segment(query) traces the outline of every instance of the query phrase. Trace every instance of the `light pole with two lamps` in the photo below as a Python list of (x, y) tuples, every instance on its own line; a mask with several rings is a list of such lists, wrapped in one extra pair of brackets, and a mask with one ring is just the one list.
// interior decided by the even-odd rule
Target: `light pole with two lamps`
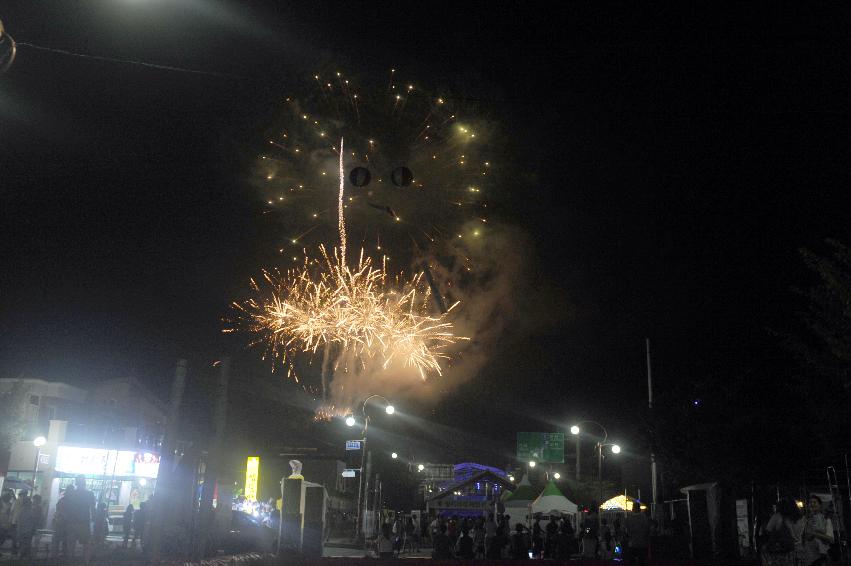
[[(366, 410), (367, 405), (371, 399), (382, 399), (386, 404), (384, 408), (386, 414), (391, 415), (395, 413), (395, 408), (388, 399), (380, 395), (374, 394), (367, 397), (361, 405), (361, 414), (365, 423), (362, 432), (362, 436), (360, 476), (358, 490), (357, 518), (356, 534), (359, 538), (363, 531), (363, 502), (364, 482), (367, 438), (368, 426), (370, 417)], [(346, 426), (353, 427), (357, 422), (354, 414), (348, 414), (345, 419)]]
[(602, 453), (603, 448), (609, 446), (613, 454), (620, 454), (621, 448), (618, 444), (607, 442), (608, 438), (608, 433), (604, 426), (595, 421), (586, 420), (574, 425), (570, 427), (570, 432), (577, 437), (577, 482), (579, 479), (579, 437), (581, 430), (580, 425), (589, 424), (593, 424), (599, 427), (603, 433), (603, 439), (596, 441), (596, 447), (598, 459), (598, 485), (599, 499), (597, 504), (598, 508), (595, 510), (598, 516), (598, 533), (601, 533), (601, 522), (602, 518), (600, 510), (603, 502), (602, 467), (602, 462), (603, 458)]

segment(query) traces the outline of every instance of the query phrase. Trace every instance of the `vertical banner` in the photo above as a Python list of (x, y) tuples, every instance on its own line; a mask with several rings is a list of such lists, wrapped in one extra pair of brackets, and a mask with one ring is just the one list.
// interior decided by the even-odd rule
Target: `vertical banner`
[(245, 496), (248, 501), (256, 501), (257, 499), (259, 474), (259, 464), (260, 458), (257, 456), (252, 456), (247, 458), (245, 489)]

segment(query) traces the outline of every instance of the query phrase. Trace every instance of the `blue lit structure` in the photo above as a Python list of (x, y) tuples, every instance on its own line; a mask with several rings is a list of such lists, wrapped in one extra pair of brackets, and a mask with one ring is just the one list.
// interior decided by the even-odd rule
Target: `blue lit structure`
[(448, 482), (441, 482), (437, 487), (439, 492), (426, 499), (426, 509), (442, 515), (475, 516), (484, 516), (487, 512), (496, 510), (501, 495), (506, 489), (511, 490), (516, 489), (516, 485), (508, 479), (506, 472), (497, 468), (469, 462), (454, 465), (454, 481)]

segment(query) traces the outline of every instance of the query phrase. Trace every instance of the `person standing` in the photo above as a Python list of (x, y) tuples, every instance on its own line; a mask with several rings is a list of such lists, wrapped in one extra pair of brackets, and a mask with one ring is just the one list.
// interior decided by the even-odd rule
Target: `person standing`
[(435, 559), (445, 559), (444, 560), (453, 558), (453, 553), (451, 541), (446, 533), (447, 527), (444, 523), (439, 523), (438, 532), (433, 535), (433, 543), (432, 558)]
[(510, 547), (510, 558), (513, 560), (525, 560), (529, 559), (529, 554), (530, 542), (528, 537), (525, 532), (525, 526), (521, 523), (517, 523), (514, 532), (511, 536)]
[(461, 530), (460, 534), (455, 545), (456, 557), (463, 560), (471, 560), (475, 559), (474, 544), (473, 538), (470, 535), (468, 527), (464, 526)]
[(782, 499), (777, 502), (775, 512), (766, 524), (763, 529), (766, 540), (761, 549), (761, 555), (764, 566), (795, 566), (796, 549), (800, 547), (800, 533), (797, 526), (800, 518), (800, 514), (796, 505), (790, 499)]
[(132, 504), (128, 504), (123, 515), (122, 527), (123, 533), (123, 548), (127, 548), (129, 539), (133, 528), (133, 522), (134, 508)]
[(75, 481), (75, 490), (70, 494), (66, 494), (66, 498), (67, 536), (68, 551), (72, 557), (75, 552), (77, 542), (82, 543), (84, 559), (89, 560), (91, 553), (91, 524), (95, 506), (95, 498), (93, 493), (86, 488), (85, 476), (79, 474)]
[(145, 535), (146, 535), (145, 530), (147, 518), (147, 502), (141, 502), (139, 509), (133, 516), (133, 546), (135, 549), (137, 540), (139, 541), (140, 546), (144, 546), (146, 540)]
[(13, 500), (11, 512), (11, 526), (12, 532), (11, 534), (13, 543), (12, 554), (17, 555), (19, 551), (19, 543), (17, 537), (17, 531), (18, 519), (21, 512), (24, 498), (28, 499), (28, 492), (25, 490), (21, 490), (16, 498)]
[(31, 499), (27, 496), (23, 496), (19, 498), (19, 510), (17, 518), (17, 523), (16, 540), (18, 544), (18, 550), (21, 557), (26, 558), (30, 556), (32, 543), (32, 539), (36, 532), (37, 528), (37, 518), (34, 512)]
[(834, 537), (832, 521), (823, 514), (821, 499), (815, 495), (811, 495), (809, 499), (809, 509), (803, 533), (803, 566), (821, 566), (827, 563), (828, 550), (834, 541)]
[(100, 502), (97, 505), (94, 517), (93, 540), (95, 548), (100, 548), (106, 545), (106, 538), (108, 531), (108, 508), (106, 502)]
[(67, 527), (68, 523), (67, 506), (70, 496), (74, 490), (74, 485), (68, 485), (65, 489), (61, 491), (59, 500), (57, 501), (53, 518), (53, 535), (51, 543), (51, 555), (56, 558), (61, 553), (64, 557), (67, 553), (67, 535), (68, 531)]
[[(494, 559), (494, 549), (496, 546), (497, 527), (493, 513), (489, 513), (488, 518), (484, 525), (485, 535), (485, 550), (487, 558)], [(498, 554), (496, 556), (498, 559)]]
[(13, 502), (13, 492), (5, 490), (0, 498), (0, 549), (7, 539), (13, 539), (14, 536), (11, 529), (11, 513)]
[(641, 511), (639, 502), (635, 501), (633, 503), (632, 513), (628, 514), (625, 519), (625, 528), (628, 539), (628, 563), (643, 566), (647, 561), (648, 555), (651, 525), (646, 515)]

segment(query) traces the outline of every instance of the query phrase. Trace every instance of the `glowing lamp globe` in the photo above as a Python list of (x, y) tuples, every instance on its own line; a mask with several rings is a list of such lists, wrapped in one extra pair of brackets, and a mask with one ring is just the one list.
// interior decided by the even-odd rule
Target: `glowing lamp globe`
[(148, 481), (144, 478), (140, 478), (139, 481), (139, 485), (143, 487), (146, 486), (147, 482)]
[(393, 459), (397, 459), (398, 458), (398, 454), (395, 452), (394, 451), (391, 455), (392, 460)]
[(619, 445), (615, 444), (613, 446), (612, 444), (611, 450), (613, 454), (618, 454), (621, 452), (621, 448)]
[(514, 482), (515, 480), (515, 479), (513, 475), (509, 475), (508, 477), (509, 481)]
[(580, 432), (580, 428), (576, 425), (574, 425), (570, 427), (570, 430), (571, 434), (576, 435), (578, 435)]
[(387, 405), (385, 408), (385, 412), (389, 415), (391, 415), (395, 413), (395, 407), (392, 405)]
[(418, 471), (422, 472), (424, 470), (425, 466), (423, 464), (419, 464), (418, 467)]
[(353, 415), (348, 415), (345, 420), (346, 425), (350, 427), (354, 426), (356, 421)]
[(37, 436), (33, 441), (33, 445), (36, 447), (40, 447), (45, 445), (47, 441), (45, 437), (43, 436)]
[(557, 480), (561, 478), (561, 477), (560, 473), (557, 472), (554, 474), (554, 478)]
[(536, 462), (534, 461), (530, 461), (529, 463), (529, 467), (532, 468), (534, 468), (536, 466)]

